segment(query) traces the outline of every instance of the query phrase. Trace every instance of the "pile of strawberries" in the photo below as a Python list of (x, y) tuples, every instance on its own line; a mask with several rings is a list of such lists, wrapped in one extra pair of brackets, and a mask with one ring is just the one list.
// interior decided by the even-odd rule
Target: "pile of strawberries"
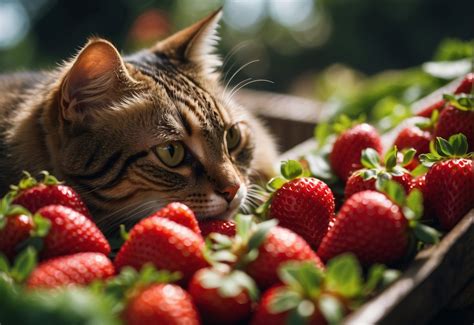
[(280, 324), (306, 322), (313, 324), (336, 323), (387, 284), (394, 273), (383, 265), (398, 266), (409, 260), (420, 246), (438, 243), (440, 230), (449, 231), (474, 205), (474, 169), (472, 148), (474, 144), (474, 100), (472, 94), (474, 74), (469, 74), (453, 96), (445, 96), (443, 100), (423, 112), (429, 118), (421, 124), (401, 130), (392, 148), (382, 157), (382, 141), (375, 128), (365, 123), (340, 122), (326, 159), (344, 187), (344, 198), (340, 208), (331, 188), (324, 181), (310, 176), (298, 161), (291, 160), (281, 163), (281, 175), (269, 181), (265, 189), (267, 200), (250, 215), (238, 215), (232, 220), (211, 219), (199, 221), (188, 207), (178, 202), (172, 203), (137, 223), (127, 232), (122, 229), (123, 243), (118, 251), (112, 253), (109, 242), (95, 224), (88, 210), (76, 192), (47, 173), (40, 183), (28, 175), (1, 200), (0, 209), (0, 282), (7, 278), (26, 293), (65, 290), (71, 286), (80, 286), (101, 294), (113, 303), (112, 313), (125, 324), (233, 324), (249, 322), (253, 324)]

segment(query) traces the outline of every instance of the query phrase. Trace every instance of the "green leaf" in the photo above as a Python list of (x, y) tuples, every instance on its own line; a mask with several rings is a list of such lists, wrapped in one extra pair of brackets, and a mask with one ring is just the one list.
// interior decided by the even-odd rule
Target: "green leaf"
[(344, 254), (334, 258), (328, 262), (326, 274), (326, 286), (328, 290), (338, 293), (345, 297), (351, 298), (360, 294), (362, 287), (362, 273), (360, 265), (358, 262), (356, 257), (352, 254)]
[(212, 256), (211, 256), (214, 261), (223, 262), (229, 262), (231, 263), (236, 261), (237, 260), (237, 256), (231, 252), (227, 250), (222, 250), (212, 254)]
[(300, 292), (305, 292), (307, 298), (315, 299), (319, 296), (321, 289), (321, 284), (323, 280), (323, 274), (321, 270), (317, 268), (313, 262), (309, 261), (299, 262), (291, 261), (283, 264), (278, 270), (278, 274), (282, 282)]
[(35, 249), (31, 247), (28, 247), (20, 253), (16, 259), (12, 268), (11, 273), (12, 277), (18, 282), (22, 282), (26, 279), (36, 266), (37, 260), (37, 253)]
[(8, 273), (10, 268), (8, 260), (0, 251), (0, 272)]
[(328, 295), (322, 295), (319, 301), (319, 309), (325, 318), (328, 324), (340, 324), (344, 315), (343, 307), (339, 300), (332, 296)]
[(416, 238), (425, 243), (430, 244), (435, 244), (439, 242), (441, 235), (438, 231), (433, 228), (430, 227), (419, 223), (416, 223), (413, 230), (416, 237)]
[(11, 205), (8, 209), (8, 215), (14, 216), (15, 215), (24, 215), (29, 216), (31, 215), (30, 211), (23, 207), (24, 206), (16, 205)]
[(391, 174), (386, 172), (381, 172), (377, 174), (377, 176), (375, 186), (378, 191), (382, 191), (385, 186), (386, 182), (390, 180), (391, 178)]
[(255, 209), (255, 214), (257, 214), (259, 216), (266, 216), (269, 207), (271, 203), (271, 200), (269, 199)]
[(398, 183), (392, 180), (389, 180), (383, 185), (382, 190), (392, 201), (401, 207), (404, 206), (406, 197), (404, 187)]
[(428, 169), (427, 167), (422, 164), (421, 164), (416, 167), (416, 168), (411, 171), (411, 175), (414, 177), (418, 177), (423, 175), (427, 173)]
[(401, 276), (401, 272), (397, 270), (392, 269), (388, 269), (383, 272), (382, 283), (382, 288), (384, 288), (391, 284), (395, 281)]
[(413, 159), (416, 154), (416, 150), (412, 148), (409, 149), (403, 152), (403, 155), (402, 166), (407, 166)]
[(302, 300), (303, 299), (299, 293), (288, 289), (284, 287), (280, 287), (275, 293), (269, 304), (269, 312), (272, 314), (277, 314), (285, 312), (293, 309), (297, 307)]
[(396, 146), (395, 145), (392, 149), (387, 152), (385, 159), (385, 166), (388, 171), (392, 170), (396, 165), (397, 163), (397, 157), (398, 151)]
[(331, 128), (329, 124), (327, 123), (320, 123), (315, 127), (314, 132), (314, 137), (318, 144), (319, 149), (320, 148), (324, 146), (328, 138), (331, 133)]
[(127, 231), (125, 226), (124, 224), (120, 224), (120, 237), (124, 240), (122, 241), (127, 241), (130, 237), (130, 235), (128, 231)]
[(235, 217), (236, 225), (236, 231), (238, 236), (242, 238), (242, 240), (246, 241), (248, 239), (250, 235), (250, 231), (254, 223), (251, 215), (245, 215), (239, 214)]
[(372, 148), (367, 148), (362, 151), (361, 158), (361, 162), (364, 167), (369, 169), (374, 168), (376, 168), (380, 166), (380, 159), (377, 151)]
[(382, 281), (384, 273), (386, 269), (385, 265), (379, 264), (375, 264), (370, 267), (370, 268), (368, 272), (367, 280), (363, 288), (363, 292), (365, 296), (366, 296), (372, 293), (378, 286)]
[(438, 137), (436, 138), (435, 147), (438, 154), (444, 157), (448, 157), (452, 155), (453, 151), (453, 149), (450, 143), (444, 139), (440, 137)]
[(458, 134), (453, 135), (449, 138), (449, 142), (451, 145), (453, 149), (453, 154), (456, 156), (462, 156), (466, 154), (468, 149), (468, 145), (466, 136), (462, 133), (458, 133)]
[(361, 175), (364, 180), (368, 180), (373, 179), (377, 177), (377, 173), (376, 170), (372, 169), (364, 169), (361, 174)]
[(235, 282), (244, 290), (248, 293), (251, 300), (255, 302), (258, 301), (259, 297), (259, 291), (255, 282), (251, 277), (244, 272), (239, 270), (234, 270), (230, 275), (230, 276), (233, 280)]
[(427, 129), (431, 127), (432, 123), (431, 119), (427, 118), (420, 118), (420, 122), (415, 123), (415, 126), (423, 130)]
[(51, 221), (41, 216), (41, 215), (37, 213), (33, 215), (33, 218), (34, 228), (32, 234), (32, 235), (38, 237), (44, 237), (48, 234), (51, 227)]
[(283, 178), (278, 176), (273, 178), (267, 183), (267, 188), (269, 188), (273, 190), (277, 190), (280, 188), (288, 181)]
[(298, 161), (294, 160), (289, 160), (281, 163), (281, 175), (285, 178), (289, 180), (291, 180), (298, 177), (303, 173), (303, 169), (301, 165)]
[(309, 300), (305, 299), (298, 304), (297, 309), (298, 314), (303, 318), (308, 318), (313, 315), (316, 309), (313, 302)]
[(266, 221), (259, 224), (258, 223), (257, 229), (251, 236), (248, 243), (248, 248), (249, 250), (258, 249), (262, 243), (263, 243), (267, 236), (270, 230), (277, 225), (278, 221), (276, 219), (272, 219)]
[(415, 220), (416, 219), (417, 220), (421, 218), (423, 214), (423, 195), (421, 191), (417, 189), (413, 189), (406, 198), (406, 206), (413, 212)]

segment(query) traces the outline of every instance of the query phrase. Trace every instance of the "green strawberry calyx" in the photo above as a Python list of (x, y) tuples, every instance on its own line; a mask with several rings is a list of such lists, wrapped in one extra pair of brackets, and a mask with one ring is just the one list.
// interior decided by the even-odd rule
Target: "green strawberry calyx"
[(43, 184), (49, 186), (63, 184), (56, 177), (50, 174), (46, 171), (41, 171), (40, 173), (43, 177), (40, 182), (35, 178), (27, 171), (23, 171), (24, 176), (17, 185), (11, 185), (10, 187), (12, 195), (16, 197), (21, 191), (29, 189), (38, 185), (39, 184)]
[(474, 111), (474, 94), (466, 94), (462, 93), (464, 94), (452, 95), (448, 94), (444, 94), (443, 97), (446, 101), (449, 104), (457, 109), (461, 110), (462, 111)]
[(420, 160), (422, 163), (422, 165), (428, 168), (432, 167), (436, 162), (445, 160), (462, 158), (471, 159), (474, 157), (474, 152), (467, 153), (468, 145), (466, 136), (461, 133), (457, 134), (453, 135), (447, 140), (437, 136), (436, 140), (430, 144), (430, 153), (420, 155)]
[(430, 118), (419, 118), (422, 119), (422, 120), (414, 124), (416, 126), (422, 130), (429, 131), (433, 131), (439, 118), (439, 112), (438, 110), (434, 110), (432, 113)]
[[(395, 146), (390, 150), (388, 151), (384, 158), (384, 165), (381, 164), (381, 159), (377, 151), (372, 148), (363, 149), (361, 157), (361, 163), (364, 168), (355, 172), (366, 181), (373, 179), (375, 179), (377, 189), (381, 189), (384, 183), (389, 180), (394, 176), (401, 176), (405, 174), (409, 174), (408, 170), (403, 167), (409, 165), (416, 153), (416, 150), (412, 148), (399, 153), (397, 147)], [(400, 163), (397, 162), (401, 159)]]
[(407, 196), (404, 189), (398, 182), (390, 180), (383, 185), (382, 190), (387, 196), (390, 199), (401, 208), (404, 216), (408, 221), (409, 228), (412, 229), (414, 236), (423, 243), (430, 244), (435, 244), (439, 242), (441, 235), (438, 231), (433, 228), (423, 224), (420, 222), (423, 215), (423, 196), (421, 190), (415, 189), (411, 190)]
[(19, 253), (12, 265), (10, 265), (8, 260), (5, 256), (0, 253), (0, 275), (4, 274), (15, 282), (20, 283), (24, 282), (35, 268), (37, 264), (37, 250), (33, 247), (30, 246), (25, 249)]
[(395, 280), (399, 276), (399, 272), (394, 270), (388, 270), (385, 266), (378, 264), (373, 265), (369, 270), (365, 282), (362, 272), (362, 268), (357, 259), (353, 254), (348, 253), (337, 256), (329, 261), (325, 271), (319, 269), (313, 262), (307, 261), (300, 262), (292, 261), (285, 263), (279, 268), (278, 273), (283, 286), (278, 288), (269, 305), (269, 311), (274, 314), (288, 312), (288, 323), (303, 323), (309, 321), (318, 309), (329, 323), (339, 323), (347, 312), (356, 308), (375, 293), (377, 289), (384, 287)]
[(11, 193), (7, 193), (0, 201), (0, 231), (6, 226), (8, 221), (7, 217), (15, 217), (21, 215), (25, 215), (29, 217), (31, 216), (31, 213), (25, 208), (21, 206), (12, 203), (14, 198)]

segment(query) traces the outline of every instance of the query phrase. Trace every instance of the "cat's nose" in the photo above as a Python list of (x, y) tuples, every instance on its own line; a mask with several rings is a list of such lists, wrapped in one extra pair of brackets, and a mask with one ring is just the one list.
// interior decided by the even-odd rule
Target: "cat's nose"
[(233, 200), (240, 188), (240, 184), (233, 184), (223, 189), (220, 193), (226, 200), (226, 201), (230, 203)]

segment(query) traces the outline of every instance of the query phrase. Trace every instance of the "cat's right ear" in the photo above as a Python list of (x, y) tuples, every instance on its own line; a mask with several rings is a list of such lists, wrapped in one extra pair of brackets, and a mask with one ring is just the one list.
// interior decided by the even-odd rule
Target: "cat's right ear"
[(134, 82), (127, 72), (122, 59), (115, 47), (110, 43), (101, 39), (96, 39), (88, 42), (76, 57), (61, 84), (60, 93), (60, 101), (61, 113), (64, 120), (71, 122), (81, 122), (94, 115), (95, 111), (103, 108), (122, 96), (122, 89)]

